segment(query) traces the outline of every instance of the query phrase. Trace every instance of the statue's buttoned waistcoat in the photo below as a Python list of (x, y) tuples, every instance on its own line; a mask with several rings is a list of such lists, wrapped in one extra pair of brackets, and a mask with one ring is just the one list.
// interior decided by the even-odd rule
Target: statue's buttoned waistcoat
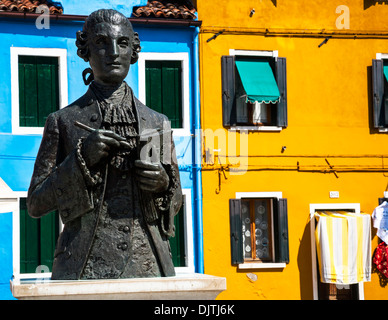
[(111, 278), (157, 277), (161, 275), (160, 267), (158, 262), (153, 244), (150, 240), (149, 232), (141, 211), (141, 207), (139, 199), (139, 194), (132, 172), (122, 172), (110, 166), (107, 181), (106, 190), (95, 235), (86, 264), (81, 276), (82, 279)]

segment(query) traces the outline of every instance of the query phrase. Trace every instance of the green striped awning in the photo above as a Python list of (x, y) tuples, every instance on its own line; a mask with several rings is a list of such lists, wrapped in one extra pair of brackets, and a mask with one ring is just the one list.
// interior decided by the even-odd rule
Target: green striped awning
[(257, 59), (253, 60), (249, 59), (240, 59), (236, 61), (236, 66), (238, 71), (245, 91), (247, 96), (247, 101), (252, 102), (278, 103), (280, 96), (278, 87), (272, 70), (267, 59)]

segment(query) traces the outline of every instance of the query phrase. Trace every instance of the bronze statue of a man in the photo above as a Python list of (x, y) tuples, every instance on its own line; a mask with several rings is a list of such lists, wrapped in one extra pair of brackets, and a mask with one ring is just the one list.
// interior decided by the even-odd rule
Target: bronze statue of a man
[[(137, 61), (140, 48), (140, 41), (127, 18), (115, 10), (102, 9), (94, 12), (86, 19), (82, 32), (77, 32), (78, 55), (90, 64), (91, 69), (84, 70), (85, 85), (91, 83), (86, 94), (70, 105), (48, 116), (28, 193), (28, 212), (33, 217), (37, 218), (57, 209), (65, 226), (57, 242), (52, 270), (52, 279), (102, 279), (171, 276), (175, 275), (168, 238), (174, 233), (173, 219), (181, 207), (182, 197), (179, 175), (171, 129), (167, 118), (142, 104), (133, 94), (132, 90), (124, 81), (131, 65)], [(85, 80), (87, 72), (92, 74)]]

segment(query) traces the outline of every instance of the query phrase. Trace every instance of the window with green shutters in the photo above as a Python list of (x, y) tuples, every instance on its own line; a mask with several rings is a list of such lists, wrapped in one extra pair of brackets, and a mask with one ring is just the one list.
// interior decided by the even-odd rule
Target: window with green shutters
[(19, 96), (19, 123), (20, 127), (43, 127), (49, 114), (59, 109), (59, 96), (58, 57), (34, 56), (27, 56), (19, 55), (18, 60)]
[(20, 198), (20, 273), (35, 273), (38, 266), (47, 266), (51, 272), (56, 243), (59, 233), (59, 216), (57, 212), (53, 212), (38, 219), (31, 218), (27, 213), (26, 198)]
[(222, 97), (223, 126), (229, 128), (243, 126), (248, 126), (255, 130), (261, 127), (271, 127), (286, 128), (288, 125), (287, 96), (287, 87), (286, 58), (270, 56), (263, 56), (257, 55), (253, 52), (241, 50), (237, 50), (238, 54), (221, 57)]
[(182, 65), (181, 61), (165, 61), (149, 60), (145, 62), (146, 98), (146, 105), (155, 110), (167, 116), (171, 123), (171, 128), (182, 128), (183, 124), (182, 107), (183, 107), (182, 98)]
[(185, 242), (186, 242), (184, 229), (185, 231), (184, 216), (185, 209), (184, 207), (185, 205), (184, 202), (178, 214), (174, 218), (175, 232), (175, 236), (169, 239), (171, 250), (173, 262), (175, 267), (186, 267), (186, 257)]

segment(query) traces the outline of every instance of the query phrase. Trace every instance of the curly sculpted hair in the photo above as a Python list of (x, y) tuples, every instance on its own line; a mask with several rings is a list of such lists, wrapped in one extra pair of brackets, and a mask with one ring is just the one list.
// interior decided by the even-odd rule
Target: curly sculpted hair
[(82, 58), (85, 62), (89, 61), (88, 37), (91, 32), (94, 32), (94, 28), (96, 24), (104, 22), (116, 25), (121, 24), (127, 26), (133, 33), (132, 44), (133, 52), (131, 58), (131, 64), (137, 63), (138, 58), (138, 54), (141, 50), (140, 41), (138, 33), (134, 32), (132, 26), (130, 22), (124, 15), (119, 12), (115, 10), (109, 9), (101, 9), (91, 13), (86, 20), (83, 27), (83, 30), (76, 33), (76, 45), (78, 49), (77, 52), (78, 56)]

